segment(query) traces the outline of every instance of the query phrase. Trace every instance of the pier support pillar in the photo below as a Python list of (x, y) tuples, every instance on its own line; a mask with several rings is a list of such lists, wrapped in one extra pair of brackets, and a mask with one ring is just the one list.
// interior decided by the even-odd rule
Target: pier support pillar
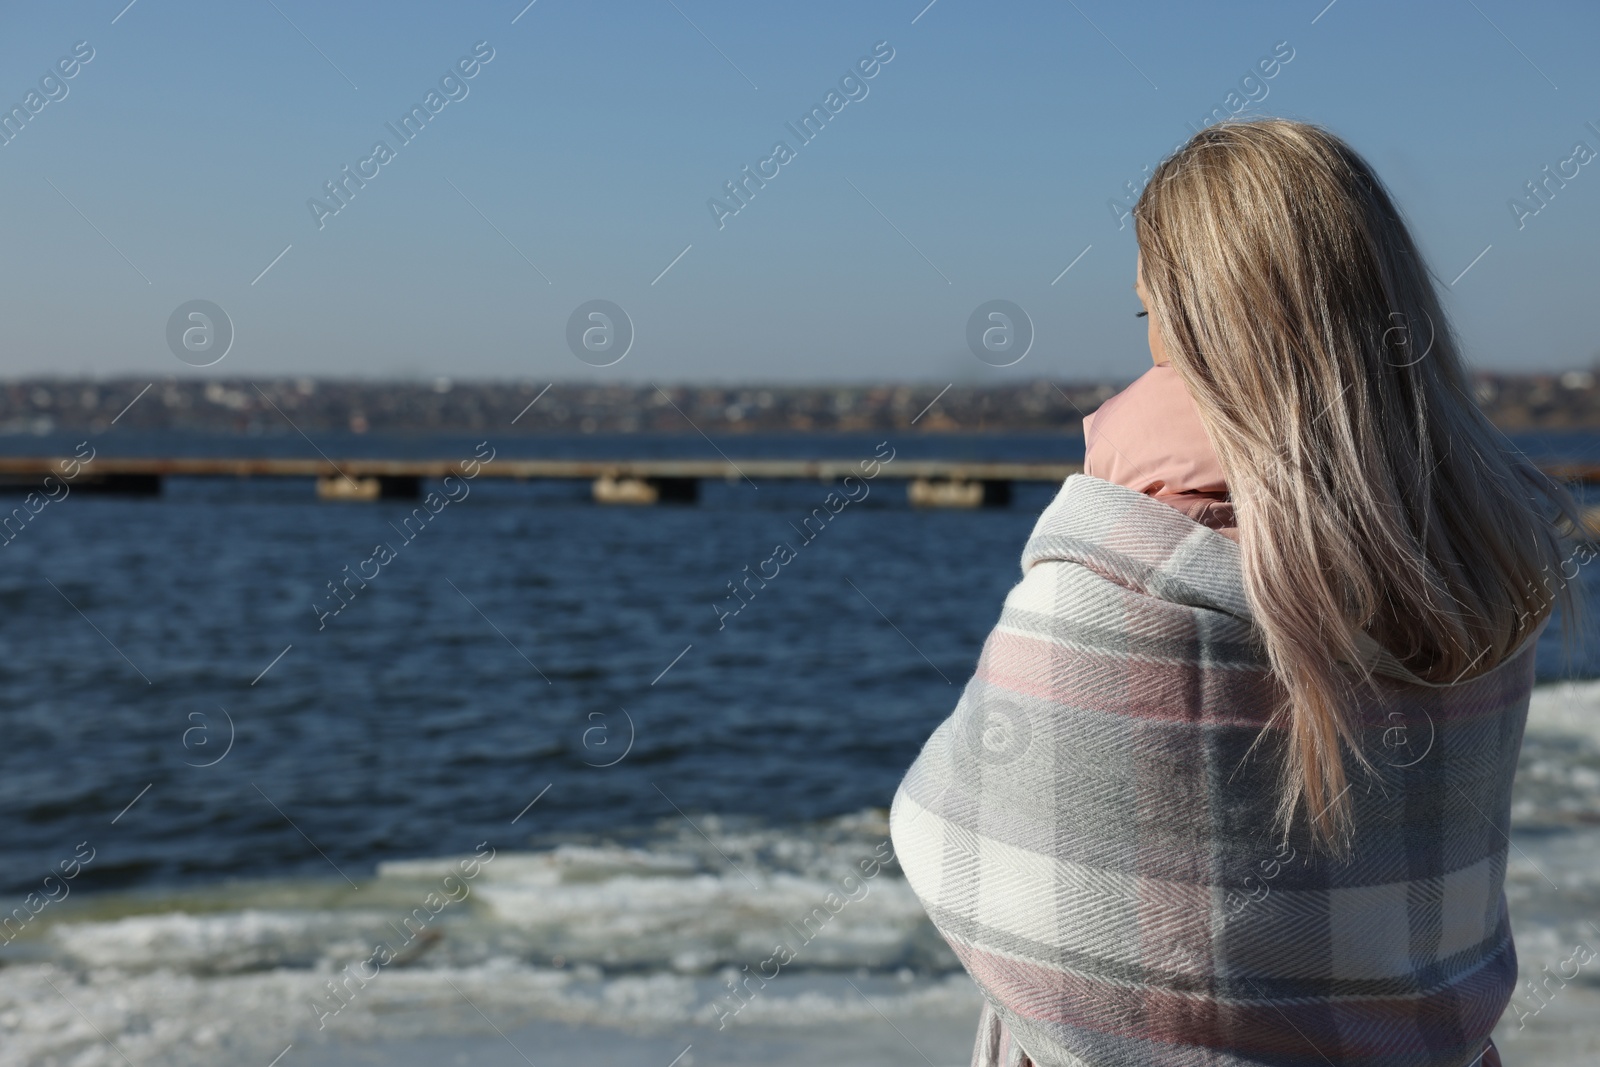
[(319, 499), (337, 501), (411, 500), (419, 499), (421, 495), (421, 477), (412, 475), (393, 475), (348, 477), (336, 474), (319, 476), (316, 483), (316, 492)]
[(1013, 484), (1008, 480), (991, 479), (982, 482), (983, 490), (982, 505), (986, 507), (1005, 507), (1011, 504)]
[(379, 485), (378, 499), (414, 500), (421, 498), (421, 477), (414, 475), (383, 475), (376, 478)]
[(698, 479), (689, 477), (660, 477), (648, 480), (656, 487), (659, 502), (666, 503), (689, 504), (698, 502), (700, 483)]
[(914, 478), (908, 482), (907, 493), (910, 504), (915, 507), (952, 508), (1000, 507), (1009, 505), (1011, 498), (1011, 483), (1006, 480), (982, 480)]
[(652, 505), (660, 503), (694, 503), (699, 497), (699, 479), (684, 477), (662, 477), (644, 478), (629, 476), (603, 475), (592, 483), (593, 498), (597, 503), (623, 505)]

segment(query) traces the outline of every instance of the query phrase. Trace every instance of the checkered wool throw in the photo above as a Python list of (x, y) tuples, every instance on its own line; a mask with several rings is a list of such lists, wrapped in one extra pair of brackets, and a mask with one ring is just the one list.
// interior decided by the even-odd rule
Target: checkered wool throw
[(1075, 474), (1040, 518), (1022, 555), (1023, 578), (1012, 590), (953, 714), (936, 729), (897, 790), (891, 814), (892, 841), (911, 886), (988, 1001), (972, 1062), (983, 1067), (1032, 1060), (1041, 1067), (1234, 1067), (1463, 1067), (1474, 1062), (1514, 990), (1516, 960), (1503, 891), (1512, 782), (1532, 687), (1536, 635), (1492, 672), (1452, 686), (1422, 683), (1369, 640), (1365, 647), (1384, 684), (1358, 711), (1377, 779), (1347, 761), (1357, 825), (1353, 858), (1339, 863), (1310, 848), (1302, 820), (1285, 844), (1270, 834), (1279, 750), (1269, 741), (1243, 759), (1280, 696), (1251, 623), (1237, 544), (1153, 499), (1107, 481)]

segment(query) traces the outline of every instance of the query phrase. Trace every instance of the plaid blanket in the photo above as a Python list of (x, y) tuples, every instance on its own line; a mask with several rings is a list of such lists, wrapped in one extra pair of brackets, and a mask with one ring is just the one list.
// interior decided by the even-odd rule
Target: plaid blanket
[(1504, 893), (1512, 782), (1533, 680), (1535, 636), (1491, 673), (1451, 686), (1422, 683), (1371, 642), (1365, 646), (1383, 685), (1358, 711), (1376, 778), (1347, 761), (1357, 827), (1353, 858), (1341, 863), (1311, 849), (1302, 821), (1284, 843), (1270, 832), (1281, 730), (1245, 759), (1280, 694), (1250, 621), (1238, 544), (1148, 497), (1110, 482), (1075, 474), (1039, 519), (1022, 556), (1023, 578), (1012, 590), (954, 711), (935, 731), (898, 788), (890, 815), (893, 845), (911, 886), (988, 1001), (973, 1063), (1035, 1062), (1043, 1067), (1282, 1065), (1286, 1067), (1463, 1067), (1476, 1061), (1512, 993), (1517, 970)]

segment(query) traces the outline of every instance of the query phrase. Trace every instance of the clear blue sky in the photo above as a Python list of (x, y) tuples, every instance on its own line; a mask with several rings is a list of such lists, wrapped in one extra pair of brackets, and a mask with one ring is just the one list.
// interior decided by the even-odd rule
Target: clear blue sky
[[(382, 375), (615, 380), (1002, 380), (1009, 377), (1132, 377), (1148, 363), (1130, 284), (1136, 246), (1107, 203), (1176, 144), (1282, 41), (1294, 52), (1249, 111), (1318, 121), (1350, 139), (1392, 186), (1444, 282), (1475, 262), (1447, 295), (1473, 362), (1495, 368), (1584, 367), (1600, 353), (1600, 160), (1586, 165), (1520, 230), (1507, 202), (1581, 140), (1600, 152), (1600, 6), (1590, 2), (1291, 0), (1234, 4), (938, 1), (734, 3), (723, 0), (539, 0), (514, 20), (526, 0), (332, 5), (302, 0), (82, 0), (7, 6), (0, 35), (0, 104), (19, 104), (80, 40), (95, 52), (0, 151), (4, 374)], [(1033, 317), (1038, 340), (1024, 361), (1004, 371), (977, 362), (964, 342), (968, 314), (994, 297), (1015, 301)], [(194, 372), (167, 351), (166, 319), (181, 302), (211, 299), (233, 318), (238, 340), (221, 364)], [(623, 362), (598, 370), (576, 360), (565, 343), (568, 315), (594, 297), (627, 309), (638, 337)], [(882, 40), (894, 54), (808, 145), (787, 130)], [(388, 130), (482, 40), (494, 54), (408, 145)], [(782, 139), (795, 156), (720, 230), (706, 202)], [(395, 156), (320, 229), (307, 203), (347, 165), (355, 169), (383, 139)]]

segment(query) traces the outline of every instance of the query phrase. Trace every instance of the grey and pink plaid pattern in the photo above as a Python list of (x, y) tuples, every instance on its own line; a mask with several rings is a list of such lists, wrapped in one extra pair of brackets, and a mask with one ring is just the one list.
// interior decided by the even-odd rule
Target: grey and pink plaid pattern
[(1023, 569), (953, 714), (937, 728), (900, 785), (891, 811), (892, 840), (910, 885), (980, 988), (1000, 1025), (981, 1037), (1001, 1064), (1025, 1054), (1042, 1067), (1281, 1065), (1285, 1067), (1465, 1067), (1475, 1061), (1512, 993), (1517, 967), (1503, 892), (1512, 784), (1533, 680), (1533, 638), (1492, 672), (1453, 686), (1421, 684), (1384, 653), (1382, 691), (1368, 692), (1358, 712), (1376, 778), (1347, 758), (1357, 829), (1354, 857), (1341, 864), (1312, 849), (1301, 822), (1284, 843), (1271, 834), (1281, 729), (1245, 758), (1280, 695), (1255, 633), (1242, 583), (1240, 545), (1148, 497), (1106, 481), (1075, 474), (1040, 518), (1023, 554)]

